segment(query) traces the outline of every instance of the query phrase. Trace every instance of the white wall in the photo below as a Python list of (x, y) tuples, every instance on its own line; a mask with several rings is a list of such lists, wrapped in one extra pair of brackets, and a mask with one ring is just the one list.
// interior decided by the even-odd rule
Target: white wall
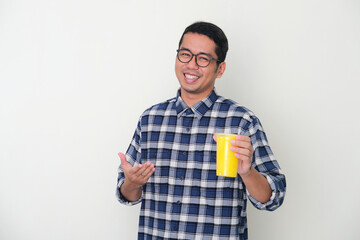
[(262, 121), (275, 154), (287, 177), (288, 191), (283, 207), (274, 212), (261, 212), (249, 206), (249, 239), (301, 240), (306, 239), (360, 239), (360, 222), (359, 129), (360, 33), (360, 2), (356, 0), (306, 0), (204, 1), (184, 0), (180, 1), (156, 0), (152, 1), (78, 0), (50, 1), (0, 0), (0, 239), (8, 240), (31, 239), (41, 240), (116, 239), (136, 239), (139, 206), (131, 207), (122, 206), (116, 201), (115, 194), (118, 161), (117, 152), (126, 150), (141, 112), (150, 105), (174, 96), (178, 87), (174, 72), (175, 52), (181, 34), (185, 27), (196, 20), (211, 21), (222, 27), (228, 37), (230, 46), (225, 75), (217, 83), (217, 92), (235, 100), (253, 110)]

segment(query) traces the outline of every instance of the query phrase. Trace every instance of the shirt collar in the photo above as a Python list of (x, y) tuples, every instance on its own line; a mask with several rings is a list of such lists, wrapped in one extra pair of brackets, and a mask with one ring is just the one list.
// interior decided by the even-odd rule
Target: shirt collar
[(186, 104), (181, 97), (181, 94), (180, 89), (178, 90), (175, 104), (178, 117), (180, 117), (185, 114), (185, 115), (189, 115), (193, 113), (198, 119), (202, 119), (201, 118), (212, 106), (218, 98), (215, 88), (214, 88), (210, 94), (205, 98), (194, 105), (190, 108)]

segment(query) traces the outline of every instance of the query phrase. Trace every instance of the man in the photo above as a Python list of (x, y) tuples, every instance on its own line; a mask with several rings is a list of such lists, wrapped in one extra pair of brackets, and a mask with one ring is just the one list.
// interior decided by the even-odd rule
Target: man
[[(179, 43), (175, 67), (176, 75), (180, 84), (180, 88), (176, 97), (151, 107), (142, 114), (126, 155), (119, 153), (121, 161), (119, 172), (117, 191), (118, 200), (122, 203), (132, 205), (141, 202), (138, 239), (247, 239), (246, 202), (248, 197), (257, 209), (274, 210), (280, 206), (284, 200), (286, 184), (284, 176), (268, 144), (267, 139), (259, 120), (252, 112), (232, 101), (216, 94), (214, 87), (216, 78), (220, 78), (226, 69), (225, 59), (228, 48), (227, 38), (221, 29), (211, 23), (196, 22), (185, 29)], [(236, 178), (216, 176), (216, 137), (213, 133), (233, 133), (238, 134), (231, 149), (239, 160), (238, 173)]]

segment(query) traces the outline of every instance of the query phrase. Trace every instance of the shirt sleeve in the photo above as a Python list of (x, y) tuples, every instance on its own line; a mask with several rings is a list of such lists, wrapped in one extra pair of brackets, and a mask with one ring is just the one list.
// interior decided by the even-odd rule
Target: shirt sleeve
[(272, 211), (276, 209), (281, 206), (284, 200), (285, 195), (286, 191), (286, 181), (284, 173), (282, 172), (278, 163), (274, 156), (272, 151), (268, 143), (266, 135), (258, 118), (252, 116), (252, 122), (248, 130), (248, 133), (251, 139), (254, 150), (253, 160), (252, 164), (254, 168), (262, 174), (267, 180), (272, 190), (272, 194), (270, 199), (267, 203), (262, 203), (256, 200), (247, 192), (248, 197), (250, 201), (257, 209), (264, 210)]
[[(141, 148), (140, 144), (141, 134), (141, 128), (140, 119), (137, 126), (137, 127), (135, 131), (131, 142), (126, 153), (126, 158), (129, 163), (133, 166), (137, 165), (137, 164), (141, 163)], [(142, 201), (142, 197), (141, 196), (139, 200), (132, 202), (126, 199), (121, 193), (120, 188), (123, 183), (124, 183), (125, 177), (121, 164), (120, 165), (118, 169), (118, 174), (116, 191), (116, 195), (119, 202), (125, 205), (129, 205), (129, 206), (137, 204), (141, 202)]]

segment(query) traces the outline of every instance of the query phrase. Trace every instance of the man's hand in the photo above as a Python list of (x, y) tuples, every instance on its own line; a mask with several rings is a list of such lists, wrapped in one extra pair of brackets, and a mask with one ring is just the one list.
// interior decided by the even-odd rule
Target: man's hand
[(154, 164), (148, 161), (144, 164), (140, 164), (133, 166), (128, 162), (126, 160), (126, 156), (122, 153), (118, 153), (121, 160), (121, 166), (124, 172), (125, 176), (125, 180), (120, 189), (122, 194), (130, 201), (137, 201), (141, 196), (141, 186), (145, 184), (148, 180), (155, 170)]
[(245, 176), (250, 173), (251, 170), (253, 154), (254, 150), (252, 146), (250, 137), (245, 136), (241, 135), (237, 135), (235, 140), (231, 140), (230, 144), (234, 145), (230, 147), (230, 150), (234, 152), (236, 157), (239, 159), (238, 170), (238, 174), (239, 172), (240, 176)]
[(122, 153), (118, 153), (119, 156), (121, 160), (121, 165), (125, 175), (125, 181), (128, 181), (131, 185), (140, 187), (146, 183), (155, 170), (154, 166), (155, 165), (150, 162), (149, 161), (144, 164), (139, 164), (135, 166), (133, 166), (128, 162), (126, 160), (126, 156)]

